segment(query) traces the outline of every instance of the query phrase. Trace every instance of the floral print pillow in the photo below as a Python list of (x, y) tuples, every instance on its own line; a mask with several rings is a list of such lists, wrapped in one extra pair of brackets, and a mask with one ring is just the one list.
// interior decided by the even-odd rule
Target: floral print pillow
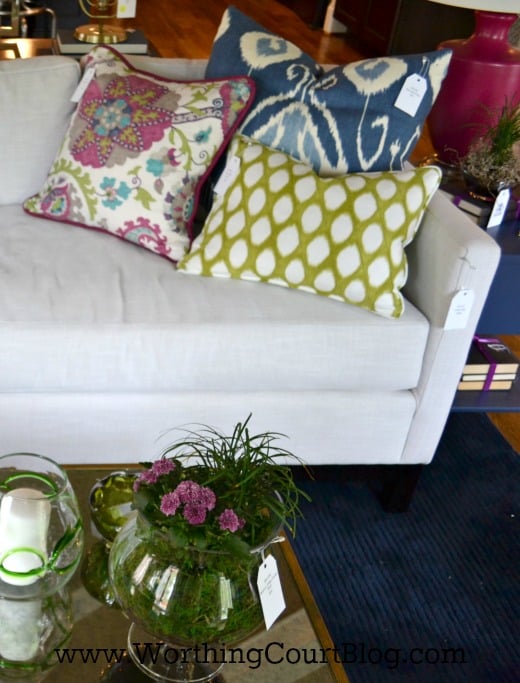
[(251, 104), (254, 93), (254, 83), (248, 76), (188, 82), (176, 82), (136, 70), (113, 48), (102, 46), (93, 49), (84, 61), (85, 73), (92, 77), (81, 96), (67, 132), (41, 191), (23, 204), (28, 213), (59, 221), (102, 230), (140, 245), (174, 261), (179, 260), (188, 250), (201, 187)]

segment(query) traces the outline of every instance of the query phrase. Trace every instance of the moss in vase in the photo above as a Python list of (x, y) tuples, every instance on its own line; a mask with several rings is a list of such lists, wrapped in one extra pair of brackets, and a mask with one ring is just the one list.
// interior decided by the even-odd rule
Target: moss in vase
[(140, 623), (150, 632), (166, 641), (186, 646), (203, 643), (222, 642), (230, 643), (239, 640), (261, 626), (263, 619), (260, 603), (255, 589), (258, 558), (253, 556), (246, 561), (228, 553), (201, 551), (193, 547), (172, 548), (162, 533), (152, 528), (141, 516), (121, 533), (130, 533), (132, 525), (136, 524), (135, 539), (123, 553), (112, 579), (118, 598), (123, 605), (129, 605), (132, 618)]

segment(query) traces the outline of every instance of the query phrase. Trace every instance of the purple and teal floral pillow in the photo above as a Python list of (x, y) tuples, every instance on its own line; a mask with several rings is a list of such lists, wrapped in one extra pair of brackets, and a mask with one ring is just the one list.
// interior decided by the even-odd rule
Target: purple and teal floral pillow
[(174, 261), (179, 260), (188, 250), (192, 237), (192, 228), (202, 186), (252, 102), (255, 83), (246, 76), (187, 82), (177, 82), (134, 69), (116, 50), (101, 45), (90, 52), (84, 63), (85, 74), (94, 74), (80, 98), (61, 146), (41, 191), (24, 202), (27, 213), (59, 221), (102, 230), (140, 245)]

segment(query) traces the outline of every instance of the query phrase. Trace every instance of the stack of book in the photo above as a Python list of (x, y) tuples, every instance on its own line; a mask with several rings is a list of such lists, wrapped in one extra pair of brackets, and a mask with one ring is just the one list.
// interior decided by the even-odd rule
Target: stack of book
[(500, 339), (475, 336), (467, 360), (458, 389), (463, 390), (487, 391), (494, 390), (510, 390), (518, 375), (520, 361)]
[[(441, 184), (441, 189), (457, 207), (481, 227), (486, 228), (490, 219), (493, 208), (493, 203), (477, 199), (471, 196), (467, 190), (463, 182), (459, 180), (452, 180)], [(517, 190), (512, 193), (507, 207), (502, 221), (514, 220), (520, 218), (520, 197)]]

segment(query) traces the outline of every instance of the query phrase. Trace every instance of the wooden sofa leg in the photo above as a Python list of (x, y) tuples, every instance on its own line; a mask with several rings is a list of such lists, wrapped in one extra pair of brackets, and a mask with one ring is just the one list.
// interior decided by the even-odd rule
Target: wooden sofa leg
[(380, 503), (384, 510), (388, 512), (406, 512), (410, 505), (417, 482), (425, 465), (396, 465), (394, 466), (389, 466), (383, 475), (382, 482), (382, 488), (378, 495)]

